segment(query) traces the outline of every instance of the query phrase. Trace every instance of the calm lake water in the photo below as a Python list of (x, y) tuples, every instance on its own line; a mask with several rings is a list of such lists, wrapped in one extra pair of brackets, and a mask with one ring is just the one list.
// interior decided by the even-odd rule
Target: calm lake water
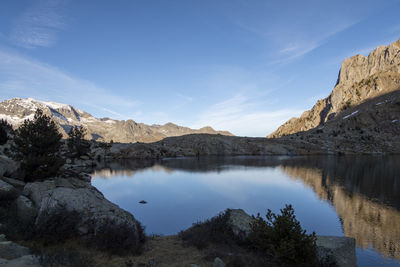
[[(190, 227), (192, 223), (209, 218), (228, 208), (240, 208), (251, 214), (266, 214), (268, 208), (277, 213), (286, 204), (292, 204), (296, 215), (303, 228), (321, 235), (333, 235), (355, 237), (357, 246), (357, 261), (359, 266), (400, 266), (400, 157), (394, 156), (371, 157), (367, 156), (350, 157), (320, 156), (318, 157), (215, 157), (168, 159), (155, 162), (122, 162), (109, 165), (94, 173), (92, 182), (108, 199), (129, 211), (146, 226), (146, 233), (169, 235)], [(138, 204), (142, 200), (146, 200), (148, 204)]]

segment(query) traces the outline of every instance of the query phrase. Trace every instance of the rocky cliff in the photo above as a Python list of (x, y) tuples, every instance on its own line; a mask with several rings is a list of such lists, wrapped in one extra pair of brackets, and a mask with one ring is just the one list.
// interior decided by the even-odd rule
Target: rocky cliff
[(65, 138), (71, 127), (75, 125), (82, 126), (87, 129), (87, 139), (107, 142), (111, 141), (127, 143), (132, 142), (155, 142), (167, 137), (198, 133), (233, 135), (229, 132), (225, 131), (216, 131), (210, 127), (204, 127), (198, 130), (180, 126), (170, 123), (163, 125), (148, 125), (131, 120), (121, 121), (108, 118), (95, 118), (90, 114), (80, 110), (70, 105), (51, 102), (40, 101), (30, 98), (16, 98), (0, 102), (0, 119), (5, 119), (15, 127), (23, 123), (24, 119), (32, 119), (37, 108), (44, 110), (45, 114), (49, 115), (59, 126), (60, 131)]
[(399, 40), (387, 46), (381, 46), (377, 48), (366, 57), (358, 55), (345, 59), (342, 64), (336, 85), (330, 95), (326, 98), (318, 101), (311, 110), (305, 111), (300, 118), (292, 118), (267, 137), (272, 138), (277, 138), (282, 136), (304, 131), (320, 126), (331, 120), (343, 111), (351, 107), (357, 106), (367, 100), (399, 89), (400, 83), (400, 38)]

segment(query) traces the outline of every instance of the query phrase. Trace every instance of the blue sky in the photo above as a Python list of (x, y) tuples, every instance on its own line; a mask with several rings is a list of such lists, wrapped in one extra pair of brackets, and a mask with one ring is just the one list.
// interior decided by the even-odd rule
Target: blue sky
[(285, 121), (312, 107), (316, 100), (327, 96), (334, 87), (342, 59), (358, 53), (366, 55), (377, 46), (386, 45), (400, 38), (400, 0), (327, 1), (323, 0), (308, 1), (186, 0), (150, 1), (128, 0), (105, 1), (101, 0), (1, 0), (0, 5), (0, 100), (16, 97), (28, 97), (71, 104), (98, 117), (110, 117), (118, 119), (131, 119), (149, 124), (162, 124), (168, 122), (198, 128), (207, 125), (239, 135), (252, 136), (265, 136)]

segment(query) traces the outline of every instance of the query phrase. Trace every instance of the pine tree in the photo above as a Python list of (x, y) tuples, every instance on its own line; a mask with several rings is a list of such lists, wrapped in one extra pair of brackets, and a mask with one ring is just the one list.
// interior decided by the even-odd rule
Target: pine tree
[(63, 165), (64, 161), (58, 156), (59, 149), (61, 144), (60, 141), (62, 137), (58, 130), (56, 125), (49, 116), (43, 114), (42, 110), (37, 109), (33, 120), (25, 120), (23, 124), (16, 130), (16, 134), (14, 138), (14, 144), (13, 149), (15, 153), (14, 158), (21, 161), (21, 167), (25, 172), (25, 180), (28, 181), (42, 180), (49, 177), (56, 175), (59, 169)]
[(79, 157), (83, 155), (88, 153), (90, 145), (84, 138), (84, 137), (86, 133), (86, 129), (82, 127), (77, 126), (73, 126), (68, 134), (67, 144), (69, 149), (71, 153), (74, 153), (76, 157)]
[(8, 134), (8, 133), (12, 131), (12, 126), (5, 120), (1, 119), (0, 122), (0, 145), (4, 145), (8, 140), (9, 139)]

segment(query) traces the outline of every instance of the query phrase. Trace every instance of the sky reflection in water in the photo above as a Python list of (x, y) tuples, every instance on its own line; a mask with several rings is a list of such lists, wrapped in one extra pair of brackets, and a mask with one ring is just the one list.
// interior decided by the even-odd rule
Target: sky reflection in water
[[(315, 157), (311, 158), (277, 158), (247, 157), (225, 158), (210, 157), (199, 159), (171, 159), (154, 163), (147, 163), (148, 167), (141, 169), (136, 167), (131, 168), (129, 163), (121, 166), (115, 165), (95, 173), (93, 183), (108, 199), (134, 214), (146, 227), (146, 233), (167, 234), (174, 234), (188, 227), (194, 222), (209, 218), (228, 208), (241, 208), (250, 214), (266, 214), (268, 208), (277, 213), (286, 204), (293, 204), (298, 220), (307, 231), (313, 231), (321, 235), (343, 235), (355, 237), (357, 241), (357, 257), (360, 266), (373, 266), (378, 264), (393, 265), (395, 261), (383, 258), (375, 252), (400, 259), (400, 227), (399, 202), (400, 196), (398, 168), (399, 158), (393, 156), (389, 159), (364, 157), (358, 158)], [(139, 204), (139, 200), (146, 200), (148, 204)]]

